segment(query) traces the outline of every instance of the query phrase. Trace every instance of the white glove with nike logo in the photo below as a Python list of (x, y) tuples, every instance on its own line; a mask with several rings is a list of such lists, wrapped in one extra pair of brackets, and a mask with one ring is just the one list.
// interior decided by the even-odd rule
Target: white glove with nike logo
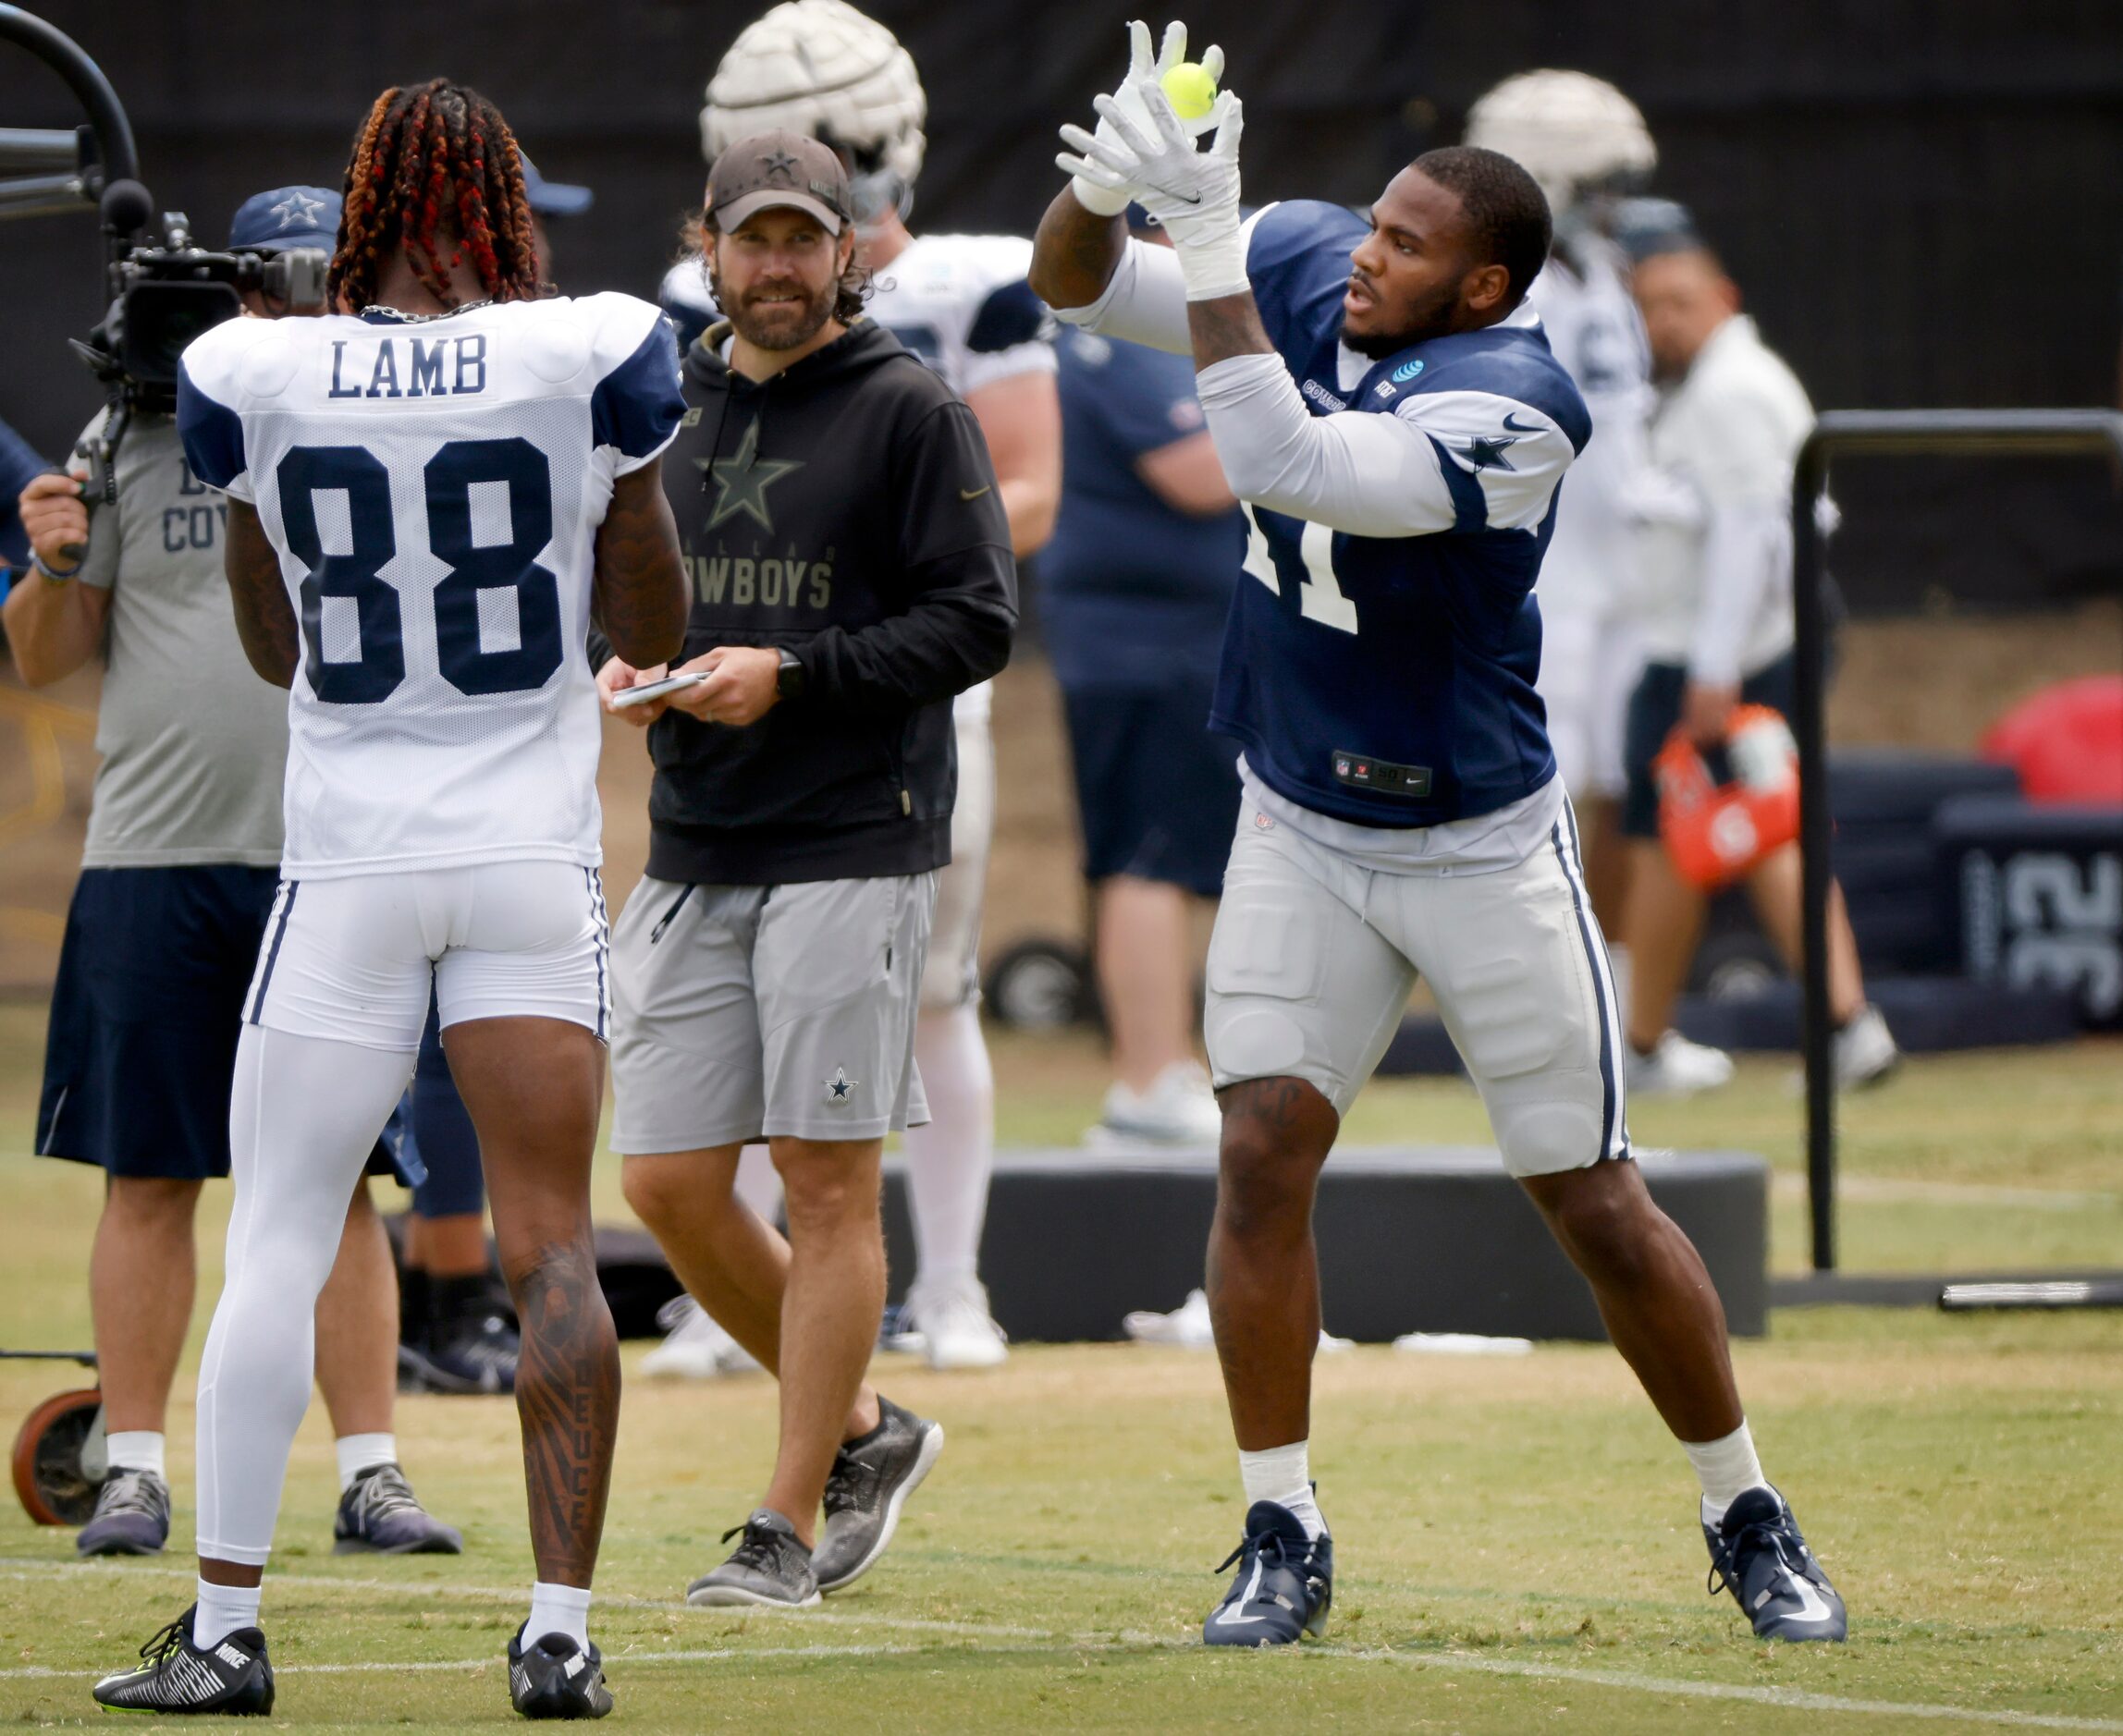
[[(1130, 103), (1102, 95), (1094, 101), (1103, 121), (1097, 137), (1072, 124), (1061, 129), (1062, 140), (1080, 154), (1057, 156), (1059, 166), (1125, 198), (1135, 198), (1169, 231), (1192, 302), (1249, 292), (1239, 216), (1240, 182), (1237, 157), (1243, 121), (1242, 103), (1232, 92), (1221, 92), (1204, 121), (1216, 128), (1209, 149), (1199, 149), (1153, 73), (1132, 73), (1123, 91)], [(1129, 112), (1137, 107), (1148, 116), (1147, 128)]]
[[(1147, 128), (1150, 119), (1129, 87), (1137, 77), (1145, 77), (1160, 85), (1165, 73), (1186, 59), (1187, 32), (1184, 23), (1175, 20), (1167, 25), (1154, 61), (1151, 55), (1147, 24), (1136, 19), (1128, 25), (1131, 64), (1116, 98), (1130, 117)], [(1075, 175), (1072, 182), (1074, 194), (1086, 210), (1105, 217), (1121, 214), (1134, 196), (1130, 191), (1113, 189), (1105, 182)], [(1200, 64), (1213, 82), (1221, 83), (1224, 62), (1221, 48), (1212, 44), (1202, 54)], [(1217, 122), (1214, 108), (1197, 119), (1180, 123), (1196, 135), (1211, 129)], [(1096, 136), (1101, 141), (1119, 142), (1111, 122), (1101, 119)]]

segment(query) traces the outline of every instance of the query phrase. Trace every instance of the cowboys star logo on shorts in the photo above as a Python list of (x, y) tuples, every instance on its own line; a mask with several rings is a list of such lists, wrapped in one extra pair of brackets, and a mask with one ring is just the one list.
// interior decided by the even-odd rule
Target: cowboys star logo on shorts
[(844, 1068), (837, 1068), (835, 1075), (825, 1082), (825, 1101), (830, 1106), (846, 1106), (852, 1102), (853, 1093), (860, 1082), (847, 1078)]

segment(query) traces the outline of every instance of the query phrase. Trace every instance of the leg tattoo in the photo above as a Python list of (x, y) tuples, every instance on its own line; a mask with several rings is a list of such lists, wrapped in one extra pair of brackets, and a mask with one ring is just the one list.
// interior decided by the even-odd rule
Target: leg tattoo
[(540, 1247), (508, 1275), (522, 1325), (522, 1352), (515, 1389), (522, 1427), (532, 1540), (540, 1580), (588, 1587), (597, 1554), (607, 1502), (619, 1407), (620, 1370), (616, 1337), (587, 1236)]

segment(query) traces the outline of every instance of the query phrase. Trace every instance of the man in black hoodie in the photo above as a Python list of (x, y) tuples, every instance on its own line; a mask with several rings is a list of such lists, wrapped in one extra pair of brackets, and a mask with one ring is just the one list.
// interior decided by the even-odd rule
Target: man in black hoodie
[[(902, 1502), (941, 1450), (942, 1430), (880, 1398), (863, 1379), (886, 1296), (878, 1193), (883, 1135), (927, 1119), (913, 1056), (916, 998), (957, 782), (950, 701), (1006, 662), (1016, 611), (1010, 537), (985, 442), (970, 411), (890, 334), (862, 318), (848, 185), (838, 156), (814, 140), (779, 131), (731, 144), (714, 165), (701, 238), (727, 323), (708, 328), (684, 359), (689, 413), (665, 469), (695, 594), (677, 688), (628, 701), (667, 671), (633, 669), (594, 643), (606, 703), (648, 728), (656, 772), (648, 871), (615, 928), (613, 1056), (626, 1192), (695, 1300), (781, 1381), (780, 1442), (772, 1483), (731, 1558), (688, 1590), (693, 1603), (804, 1605), (860, 1577), (885, 1548)], [(785, 1183), (787, 1241), (731, 1193), (741, 1145), (764, 1137)]]

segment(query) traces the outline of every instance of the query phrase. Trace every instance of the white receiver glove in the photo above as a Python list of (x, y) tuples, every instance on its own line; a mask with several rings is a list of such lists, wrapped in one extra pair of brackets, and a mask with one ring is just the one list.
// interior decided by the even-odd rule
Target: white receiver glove
[[(1171, 235), (1191, 302), (1249, 292), (1239, 214), (1240, 180), (1237, 157), (1243, 125), (1243, 106), (1233, 92), (1221, 92), (1205, 121), (1216, 128), (1209, 148), (1201, 151), (1153, 74), (1132, 73), (1124, 89), (1132, 103), (1100, 95), (1094, 103), (1103, 120), (1097, 137), (1074, 125), (1062, 128), (1062, 138), (1079, 154), (1057, 156), (1058, 165), (1115, 195), (1137, 200)], [(1137, 107), (1148, 116), (1147, 128), (1129, 112)]]
[[(1184, 23), (1176, 20), (1168, 24), (1154, 61), (1151, 55), (1149, 31), (1147, 23), (1138, 20), (1129, 23), (1130, 67), (1117, 95), (1122, 106), (1140, 126), (1149, 127), (1149, 117), (1130, 87), (1139, 76), (1160, 87), (1163, 75), (1186, 58), (1187, 31)], [(1071, 187), (1079, 203), (1094, 214), (1111, 216), (1123, 212), (1134, 194), (1111, 189), (1104, 182), (1074, 174)], [(1221, 48), (1213, 44), (1204, 51), (1199, 62), (1213, 82), (1221, 83), (1224, 62)], [(1216, 125), (1214, 108), (1197, 119), (1180, 123), (1196, 135), (1209, 130)], [(1110, 122), (1101, 117), (1096, 136), (1100, 141), (1119, 142)]]

